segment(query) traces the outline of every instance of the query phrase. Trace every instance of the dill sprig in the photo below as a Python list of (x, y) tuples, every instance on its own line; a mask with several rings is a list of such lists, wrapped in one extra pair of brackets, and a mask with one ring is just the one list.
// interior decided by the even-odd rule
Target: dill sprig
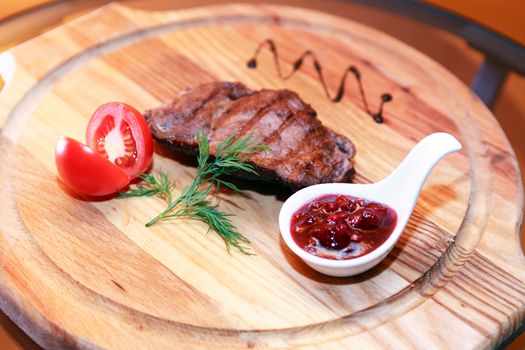
[(160, 169), (159, 175), (156, 177), (153, 175), (145, 173), (140, 175), (139, 178), (144, 182), (135, 185), (135, 188), (130, 188), (128, 191), (119, 193), (119, 197), (125, 198), (132, 197), (142, 197), (157, 196), (164, 199), (170, 204), (172, 200), (172, 191), (175, 186), (175, 182), (170, 182), (167, 173)]
[[(254, 168), (246, 161), (255, 153), (270, 150), (267, 146), (256, 144), (252, 138), (252, 134), (235, 140), (233, 135), (219, 144), (214, 157), (210, 155), (210, 149), (209, 140), (203, 132), (198, 132), (197, 137), (199, 151), (197, 172), (193, 183), (184, 188), (178, 199), (171, 200), (171, 192), (173, 188), (166, 175), (161, 173), (157, 179), (151, 175), (144, 175), (143, 179), (146, 184), (124, 193), (123, 197), (156, 195), (165, 198), (168, 204), (165, 210), (145, 225), (150, 226), (161, 220), (180, 217), (185, 217), (199, 220), (207, 224), (210, 230), (216, 231), (224, 241), (228, 250), (232, 247), (245, 254), (251, 254), (246, 246), (251, 242), (246, 237), (239, 233), (229, 218), (232, 214), (225, 213), (218, 210), (217, 206), (211, 203), (210, 196), (213, 190), (218, 191), (221, 185), (237, 191), (241, 190), (232, 183), (223, 179), (222, 176), (229, 175), (241, 171), (257, 174)], [(170, 195), (166, 194), (169, 189)]]

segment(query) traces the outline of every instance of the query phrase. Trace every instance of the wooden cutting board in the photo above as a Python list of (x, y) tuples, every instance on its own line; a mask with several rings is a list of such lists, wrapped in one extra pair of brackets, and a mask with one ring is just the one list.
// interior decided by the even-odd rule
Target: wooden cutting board
[[(0, 194), (0, 277), (1, 309), (38, 343), (47, 348), (178, 348), (182, 349), (283, 348), (339, 349), (362, 348), (472, 349), (496, 347), (522, 327), (525, 310), (525, 262), (518, 241), (524, 198), (517, 163), (510, 145), (493, 116), (468, 88), (438, 64), (389, 36), (356, 23), (304, 9), (271, 6), (231, 5), (151, 14), (111, 4), (2, 54), (0, 69), (7, 84), (0, 94), (0, 176), (3, 185)], [(184, 87), (214, 80), (239, 80), (253, 88), (287, 88), (296, 91), (317, 110), (322, 123), (351, 138), (357, 147), (355, 182), (376, 182), (392, 171), (418, 140), (435, 131), (449, 131), (463, 143), (464, 150), (443, 160), (431, 173), (403, 236), (387, 259), (371, 271), (351, 278), (331, 278), (315, 273), (295, 257), (281, 241), (276, 217), (287, 194), (275, 186), (248, 186), (244, 194), (224, 193), (219, 196), (221, 209), (234, 213), (233, 222), (252, 242), (253, 257), (227, 252), (222, 241), (199, 222), (184, 220), (166, 222), (147, 228), (143, 224), (163, 209), (162, 200), (141, 198), (88, 201), (69, 192), (57, 177), (54, 161), (54, 144), (61, 134), (84, 140), (85, 124), (98, 105), (111, 100), (125, 101), (141, 109), (156, 107)], [(355, 80), (349, 78), (343, 100), (334, 104), (325, 96), (312, 62), (307, 59), (300, 71), (286, 81), (278, 76), (271, 52), (265, 46), (258, 55), (257, 70), (245, 66), (259, 43), (268, 37), (275, 40), (284, 74), (290, 71), (296, 58), (307, 49), (317, 53), (329, 92), (335, 93), (343, 71), (351, 64), (359, 69), (370, 110), (377, 111), (381, 94), (388, 91), (394, 100), (384, 106), (385, 123), (377, 124), (367, 113)], [(172, 159), (159, 148), (155, 154), (153, 173), (163, 169), (177, 181), (177, 192), (190, 183), (196, 169), (180, 159)]]

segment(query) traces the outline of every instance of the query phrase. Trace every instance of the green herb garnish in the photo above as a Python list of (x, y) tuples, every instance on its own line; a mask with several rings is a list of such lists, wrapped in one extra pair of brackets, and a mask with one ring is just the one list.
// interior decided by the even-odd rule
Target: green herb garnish
[(173, 187), (166, 174), (161, 172), (158, 177), (146, 174), (140, 176), (146, 183), (137, 185), (132, 189), (121, 194), (122, 197), (144, 196), (158, 196), (166, 200), (168, 204), (165, 210), (145, 225), (150, 226), (161, 220), (180, 217), (187, 217), (203, 221), (223, 239), (228, 250), (232, 247), (245, 254), (251, 254), (246, 246), (250, 242), (246, 237), (239, 233), (229, 218), (230, 214), (219, 211), (216, 205), (212, 204), (209, 197), (213, 190), (218, 191), (221, 185), (240, 192), (240, 188), (220, 177), (240, 171), (257, 174), (255, 170), (247, 161), (249, 157), (256, 153), (269, 150), (266, 146), (256, 144), (252, 138), (252, 134), (234, 141), (233, 135), (222, 142), (218, 145), (215, 157), (210, 156), (209, 141), (204, 133), (198, 132), (197, 137), (199, 152), (197, 173), (192, 184), (184, 188), (180, 196), (173, 201), (170, 194)]
[(129, 189), (128, 191), (119, 193), (119, 196), (124, 198), (131, 197), (143, 196), (147, 197), (152, 196), (157, 196), (164, 199), (169, 203), (171, 203), (172, 197), (172, 193), (171, 193), (175, 186), (175, 182), (171, 183), (169, 180), (167, 173), (161, 170), (158, 176), (156, 177), (150, 174), (143, 174), (138, 177), (144, 182), (136, 185), (134, 189)]

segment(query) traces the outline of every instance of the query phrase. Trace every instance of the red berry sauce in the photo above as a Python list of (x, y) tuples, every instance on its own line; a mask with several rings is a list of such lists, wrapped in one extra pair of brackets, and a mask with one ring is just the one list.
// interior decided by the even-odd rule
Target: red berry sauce
[(313, 200), (303, 206), (292, 216), (291, 225), (291, 233), (294, 240), (301, 248), (307, 252), (320, 257), (337, 260), (346, 260), (362, 256), (374, 250), (387, 240), (395, 228), (397, 220), (397, 215), (395, 211), (386, 205), (379, 203), (344, 195), (324, 195)]

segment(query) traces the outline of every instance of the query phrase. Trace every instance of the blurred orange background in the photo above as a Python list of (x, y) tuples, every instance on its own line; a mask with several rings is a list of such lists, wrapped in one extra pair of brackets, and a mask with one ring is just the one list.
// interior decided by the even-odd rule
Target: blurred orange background
[(491, 0), (463, 0), (459, 1), (449, 0), (427, 0), (426, 2), (453, 12), (473, 21), (483, 25), (506, 36), (522, 45), (525, 45), (525, 2), (521, 0), (507, 0), (498, 2)]

